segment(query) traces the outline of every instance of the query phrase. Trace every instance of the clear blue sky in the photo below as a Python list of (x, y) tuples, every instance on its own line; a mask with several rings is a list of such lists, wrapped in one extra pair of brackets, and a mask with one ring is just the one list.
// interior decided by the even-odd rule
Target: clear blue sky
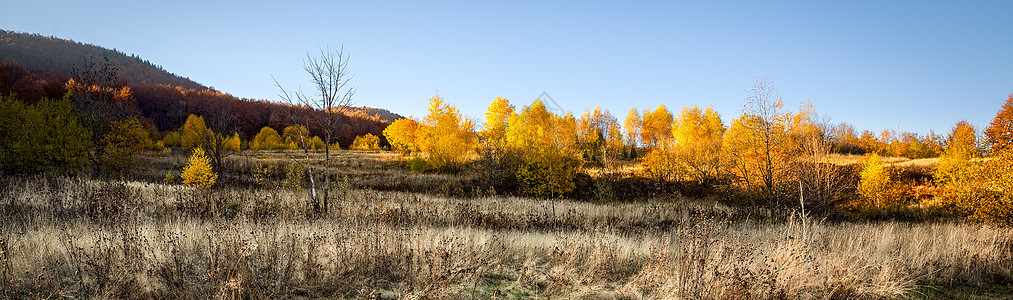
[(809, 98), (820, 113), (858, 128), (879, 131), (885, 128), (926, 133), (931, 129), (945, 134), (956, 121), (964, 119), (983, 129), (1013, 89), (1013, 1), (801, 1), (770, 3), (763, 1), (674, 1), (638, 2), (474, 1), (440, 4), (320, 1), (52, 1), (4, 1), (0, 14), (0, 28), (56, 36), (136, 54), (172, 72), (239, 97), (278, 100), (271, 75), (287, 86), (308, 85), (301, 67), (304, 54), (324, 46), (345, 47), (358, 91), (355, 104), (389, 109), (400, 114), (420, 116), (426, 112), (427, 99), (437, 93), (473, 118), (482, 118), (486, 107), (497, 95), (525, 105), (545, 91), (564, 108), (579, 113), (589, 106), (601, 105), (622, 120), (631, 107), (644, 108), (663, 103), (673, 110), (686, 105), (713, 105), (727, 122), (740, 113), (745, 93), (759, 76), (766, 75), (780, 91), (791, 110), (803, 99)]

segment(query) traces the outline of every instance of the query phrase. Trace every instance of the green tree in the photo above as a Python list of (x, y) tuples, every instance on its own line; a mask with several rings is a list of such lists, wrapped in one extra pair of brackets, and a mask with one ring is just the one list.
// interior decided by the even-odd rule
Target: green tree
[(89, 162), (89, 152), (91, 148), (91, 132), (78, 122), (72, 106), (67, 99), (55, 100), (44, 99), (32, 105), (28, 105), (16, 99), (14, 95), (0, 96), (0, 173), (11, 174), (23, 174), (47, 171), (66, 172), (76, 171)]
[(136, 166), (137, 162), (136, 156), (143, 151), (155, 148), (155, 143), (152, 139), (149, 132), (144, 126), (138, 118), (128, 118), (121, 121), (114, 121), (110, 124), (110, 128), (102, 140), (105, 148), (104, 153), (105, 153), (103, 165), (115, 172), (122, 174), (129, 172)]

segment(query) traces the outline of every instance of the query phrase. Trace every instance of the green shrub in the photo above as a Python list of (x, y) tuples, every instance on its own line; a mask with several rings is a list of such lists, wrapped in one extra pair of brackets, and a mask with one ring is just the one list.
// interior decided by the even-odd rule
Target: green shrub
[(44, 171), (70, 172), (78, 170), (88, 163), (89, 150), (91, 146), (91, 131), (79, 124), (69, 100), (52, 100), (44, 99), (34, 104), (28, 105), (18, 100), (12, 95), (0, 97), (0, 173), (10, 174), (21, 173), (36, 173)]
[(408, 165), (411, 171), (415, 173), (420, 173), (425, 171), (427, 167), (426, 161), (423, 159), (418, 157), (414, 157), (416, 158), (413, 158), (408, 161)]

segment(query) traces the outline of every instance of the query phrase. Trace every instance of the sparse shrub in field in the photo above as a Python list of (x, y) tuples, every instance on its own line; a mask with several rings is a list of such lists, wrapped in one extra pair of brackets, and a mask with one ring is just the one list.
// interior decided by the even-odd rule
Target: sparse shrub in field
[(171, 172), (173, 171), (168, 171), (165, 173), (164, 182), (167, 185), (171, 185), (176, 183), (176, 176)]
[(425, 160), (421, 158), (417, 157), (413, 158), (408, 161), (409, 168), (412, 172), (416, 173), (420, 173), (425, 171), (427, 166)]
[(357, 136), (354, 140), (350, 148), (350, 149), (371, 151), (380, 150), (379, 143), (379, 138), (369, 133), (361, 136)]
[(862, 162), (862, 169), (860, 173), (860, 179), (858, 191), (860, 195), (870, 202), (871, 206), (875, 208), (883, 208), (888, 196), (887, 192), (891, 183), (890, 180), (890, 174), (877, 154), (874, 153), (867, 156)]
[(304, 177), (305, 177), (305, 169), (301, 165), (297, 164), (291, 164), (288, 169), (286, 174), (286, 178), (283, 186), (288, 189), (301, 190)]
[(268, 180), (271, 174), (269, 166), (265, 165), (259, 162), (253, 170), (253, 177), (258, 186), (262, 188), (266, 186)]
[(440, 191), (444, 194), (450, 196), (462, 196), (465, 194), (464, 189), (460, 181), (456, 180), (457, 179), (453, 179), (446, 182), (441, 186)]
[(194, 186), (200, 188), (207, 189), (213, 186), (218, 176), (212, 169), (209, 158), (205, 154), (204, 149), (197, 147), (199, 148), (195, 148), (187, 166), (183, 170), (181, 176), (185, 185)]

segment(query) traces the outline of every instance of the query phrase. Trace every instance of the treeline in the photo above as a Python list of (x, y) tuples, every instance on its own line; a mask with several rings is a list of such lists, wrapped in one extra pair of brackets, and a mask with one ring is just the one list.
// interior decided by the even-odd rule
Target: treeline
[[(664, 105), (641, 111), (633, 108), (622, 122), (606, 110), (590, 109), (579, 116), (554, 114), (539, 101), (518, 109), (506, 99), (496, 98), (486, 112), (484, 130), (476, 131), (472, 122), (439, 97), (431, 98), (429, 113), (424, 119), (399, 119), (383, 131), (392, 148), (407, 157), (407, 167), (416, 172), (469, 172), (477, 185), (501, 193), (550, 198), (561, 197), (595, 197), (613, 200), (619, 188), (641, 178), (654, 183), (660, 192), (701, 192), (745, 205), (786, 208), (805, 205), (808, 210), (826, 211), (839, 210), (882, 216), (909, 213), (914, 210), (936, 215), (967, 216), (980, 220), (1010, 223), (1013, 219), (1013, 137), (1013, 94), (985, 131), (978, 131), (967, 122), (959, 122), (945, 138), (932, 133), (926, 136), (888, 131), (877, 137), (868, 132), (857, 135), (849, 125), (832, 125), (821, 122), (811, 105), (803, 104), (798, 111), (785, 111), (780, 97), (769, 82), (761, 80), (749, 91), (744, 112), (726, 124), (713, 108), (684, 107), (675, 115)], [(884, 163), (879, 156), (940, 157), (938, 167), (897, 166)], [(838, 162), (842, 154), (867, 153), (859, 165)], [(673, 186), (695, 189), (667, 189)]]
[[(239, 133), (243, 139), (253, 138), (265, 125), (280, 130), (290, 122), (290, 115), (315, 113), (308, 108), (260, 100), (242, 99), (218, 91), (207, 89), (190, 89), (177, 86), (140, 84), (136, 85), (121, 85), (116, 83), (119, 72), (114, 65), (103, 61), (93, 62), (86, 60), (78, 77), (67, 77), (53, 73), (41, 74), (30, 71), (19, 64), (8, 61), (0, 61), (0, 95), (15, 94), (17, 98), (30, 104), (45, 98), (62, 99), (74, 84), (97, 88), (111, 88), (122, 90), (130, 99), (129, 104), (136, 109), (137, 117), (144, 117), (156, 129), (163, 132), (178, 129), (189, 115), (213, 115), (226, 117), (232, 130)], [(356, 136), (368, 133), (378, 135), (388, 123), (381, 119), (380, 112), (359, 108), (347, 108), (348, 112), (339, 116), (340, 120), (336, 138), (340, 144), (350, 145)], [(363, 112), (376, 112), (375, 116), (367, 116)], [(310, 131), (318, 132), (319, 128), (310, 127)], [(108, 80), (97, 80), (102, 77), (113, 78)]]

